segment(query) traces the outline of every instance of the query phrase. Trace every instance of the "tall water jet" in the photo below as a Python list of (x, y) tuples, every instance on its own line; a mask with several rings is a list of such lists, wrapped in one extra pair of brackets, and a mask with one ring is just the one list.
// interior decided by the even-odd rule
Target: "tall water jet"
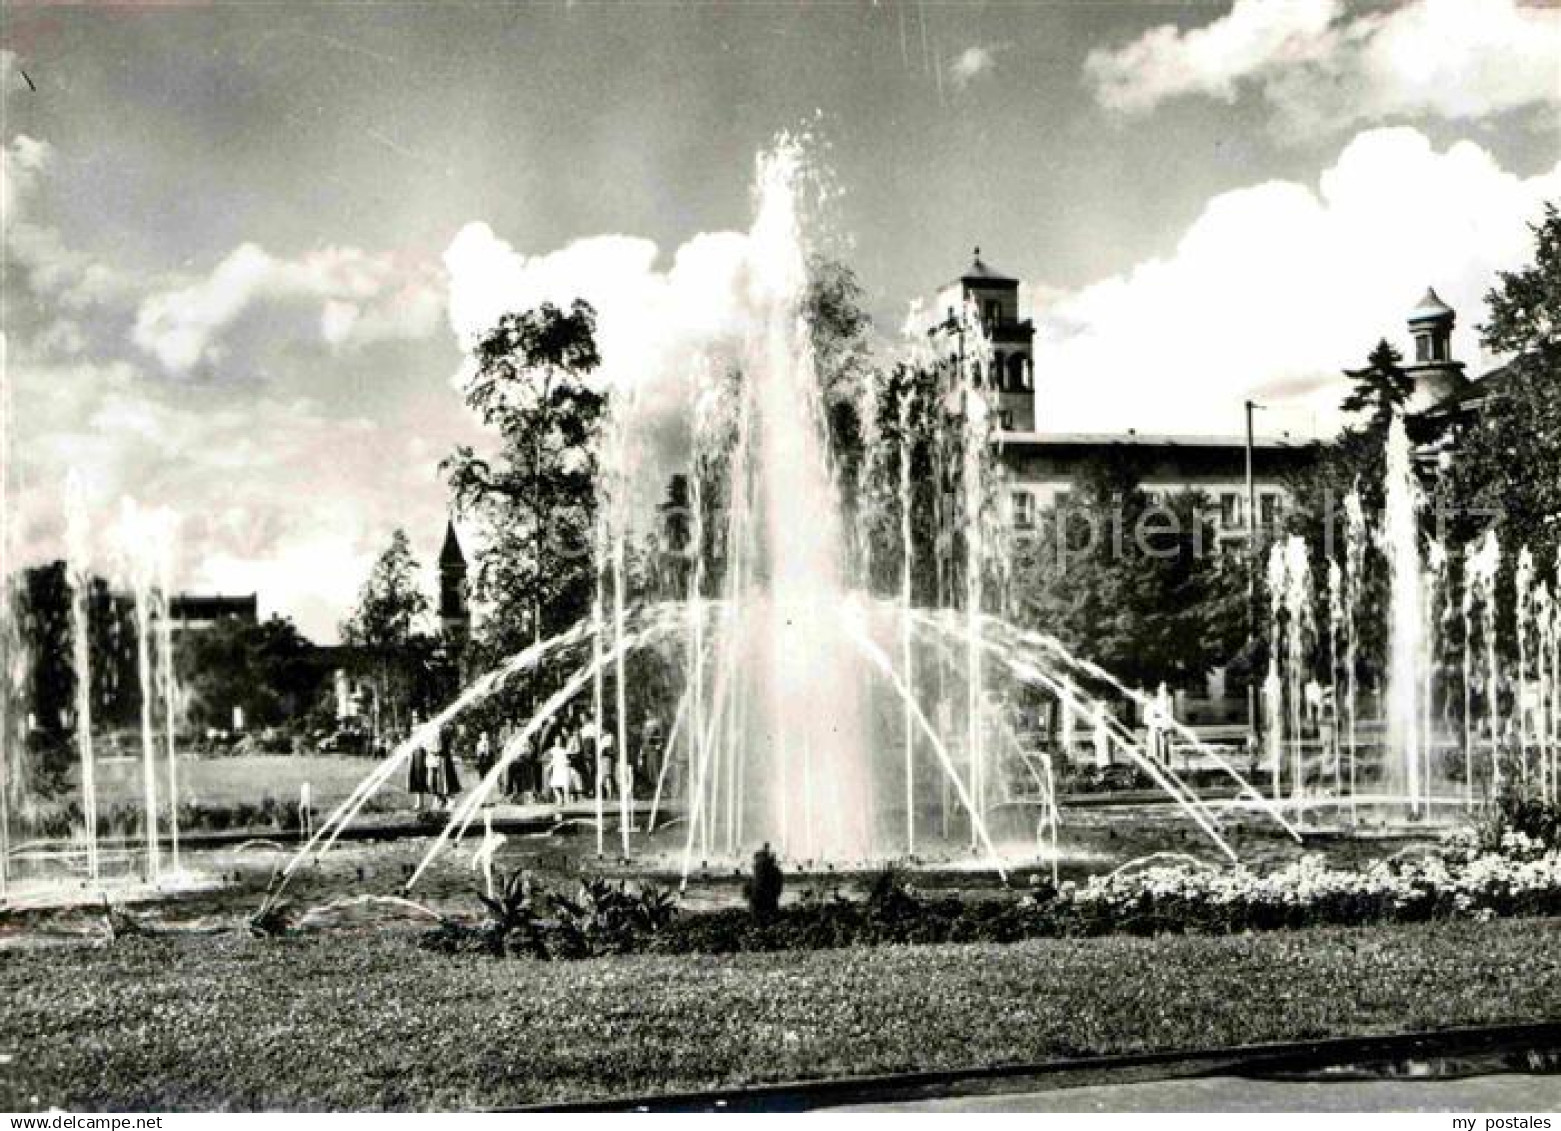
[(598, 857), (603, 856), (605, 840), (604, 798), (604, 778), (600, 771), (600, 749), (604, 728), (603, 662), (604, 615), (603, 611), (604, 589), (604, 573), (606, 561), (606, 518), (599, 504), (594, 524), (594, 579), (591, 609), (593, 667), (592, 688), (592, 742), (590, 753), (593, 764), (589, 767), (593, 786), (596, 851)]
[(89, 879), (96, 884), (100, 874), (98, 846), (97, 794), (92, 730), (91, 593), (90, 535), (84, 489), (73, 470), (67, 476), (65, 490), (67, 581), (71, 591), (72, 654), (75, 679), (75, 723), (79, 753), (86, 860)]
[[(626, 649), (619, 647), (614, 665), (617, 778), (619, 801), (620, 844), (625, 857), (630, 852), (631, 812), (634, 785), (630, 766), (627, 733)], [(621, 643), (624, 637), (626, 607), (626, 549), (625, 508), (620, 495), (619, 512), (613, 530), (613, 581), (614, 641)]]
[(1269, 596), (1269, 663), (1263, 689), (1263, 698), (1267, 725), (1272, 799), (1277, 803), (1282, 799), (1282, 774), (1285, 743), (1284, 680), (1281, 673), (1285, 660), (1284, 640), (1286, 601), (1288, 590), (1287, 561), (1283, 544), (1277, 543), (1270, 548), (1266, 577)]
[(1500, 795), (1500, 715), (1498, 695), (1496, 583), (1500, 565), (1500, 545), (1492, 529), (1479, 542), (1467, 547), (1465, 559), (1463, 606), (1465, 636), (1464, 643), (1466, 803), (1474, 802), (1473, 775), (1478, 728), (1474, 708), (1476, 657), (1483, 659), (1484, 699), (1490, 751), (1490, 795), (1493, 800)]
[[(900, 636), (902, 676), (908, 688), (914, 689), (915, 682), (910, 613), (913, 597), (913, 568), (912, 479), (911, 474), (914, 383), (908, 378), (899, 391), (898, 417), (899, 433), (898, 460), (898, 481), (901, 557), (900, 597), (902, 612), (902, 620)], [(905, 799), (906, 853), (913, 854), (915, 850), (915, 804), (913, 700), (909, 694), (904, 699), (902, 720)]]
[[(985, 560), (985, 502), (983, 469), (991, 434), (991, 411), (982, 375), (988, 353), (978, 310), (972, 300), (966, 300), (962, 313), (958, 382), (959, 408), (962, 427), (962, 475), (964, 514), (967, 645), (967, 747), (972, 793), (978, 813), (985, 813), (988, 775), (983, 740), (984, 693), (982, 673), (981, 622)], [(976, 846), (976, 829), (972, 827), (972, 847)]]
[[(828, 473), (823, 444), (823, 416), (811, 342), (802, 310), (808, 279), (799, 207), (807, 173), (801, 143), (785, 136), (757, 162), (757, 214), (749, 237), (748, 294), (753, 326), (745, 353), (746, 390), (753, 399), (753, 419), (757, 422), (756, 481), (763, 508), (764, 551), (769, 583), (769, 630), (764, 639), (769, 734), (795, 726), (805, 772), (800, 794), (793, 774), (787, 808), (789, 823), (776, 838), (782, 844), (797, 844), (806, 833), (813, 849), (833, 856), (860, 857), (870, 849), (869, 811), (866, 802), (866, 747), (855, 695), (856, 665), (832, 623), (844, 595), (843, 544), (837, 495)], [(832, 810), (840, 816), (839, 828), (813, 829), (812, 815)], [(775, 750), (777, 763), (793, 757), (794, 750)], [(826, 770), (814, 775), (815, 762)]]
[(1345, 600), (1344, 613), (1345, 651), (1345, 688), (1347, 719), (1348, 773), (1352, 812), (1354, 816), (1358, 790), (1359, 652), (1360, 646), (1358, 612), (1365, 588), (1365, 557), (1367, 545), (1367, 525), (1359, 489), (1353, 489), (1345, 495), (1346, 531)]
[(1542, 580), (1536, 590), (1536, 619), (1538, 630), (1538, 652), (1537, 663), (1542, 741), (1541, 754), (1542, 791), (1545, 799), (1553, 802), (1561, 792), (1561, 782), (1558, 778), (1558, 764), (1561, 760), (1561, 561), (1558, 561), (1555, 590)]
[(1334, 747), (1330, 753), (1333, 761), (1335, 798), (1340, 800), (1344, 797), (1342, 738), (1338, 728), (1341, 720), (1340, 672), (1345, 660), (1343, 646), (1346, 624), (1345, 603), (1347, 599), (1345, 574), (1338, 562), (1329, 560), (1327, 573), (1328, 617), (1329, 697), (1332, 704)]
[(1530, 718), (1529, 640), (1533, 625), (1533, 594), (1535, 563), (1531, 550), (1525, 546), (1520, 549), (1515, 575), (1515, 630), (1518, 660), (1515, 711), (1518, 734), (1518, 752), (1520, 772), (1526, 786), (1528, 775), (1529, 727)]
[(1548, 803), (1552, 796), (1551, 765), (1552, 714), (1554, 710), (1549, 675), (1549, 659), (1552, 624), (1552, 602), (1548, 582), (1541, 578), (1534, 587), (1532, 602), (1532, 614), (1535, 650), (1535, 740), (1539, 794)]
[(1426, 661), (1419, 525), (1421, 498), (1402, 414), (1395, 416), (1389, 427), (1385, 456), (1385, 499), (1381, 537), (1390, 570), (1387, 730), (1387, 783), (1402, 790), (1413, 816), (1422, 814), (1421, 779), (1421, 722), (1422, 666)]
[(142, 754), (142, 780), (144, 804), (143, 830), (146, 847), (146, 874), (149, 882), (156, 882), (161, 870), (158, 824), (156, 745), (153, 728), (155, 690), (152, 670), (153, 596), (153, 563), (148, 552), (152, 524), (132, 499), (123, 499), (117, 535), (124, 573), (131, 586), (134, 609)]
[(1284, 545), (1285, 610), (1286, 614), (1288, 651), (1287, 661), (1292, 743), (1292, 795), (1298, 807), (1303, 796), (1305, 773), (1304, 764), (1303, 683), (1308, 677), (1308, 664), (1315, 629), (1313, 611), (1313, 589), (1308, 546), (1303, 537), (1291, 535)]
[(1558, 779), (1558, 763), (1561, 759), (1561, 598), (1561, 563), (1559, 563), (1556, 578), (1558, 588), (1554, 592), (1546, 582), (1540, 582), (1536, 594), (1539, 656), (1537, 665), (1540, 694), (1542, 739), (1541, 758), (1542, 793), (1546, 801), (1554, 802), (1561, 793), (1561, 783)]
[(1436, 776), (1433, 754), (1437, 743), (1434, 716), (1441, 643), (1445, 635), (1445, 626), (1452, 606), (1448, 590), (1448, 555), (1443, 543), (1433, 538), (1427, 541), (1423, 620), (1425, 638), (1423, 647), (1421, 713), (1421, 784), (1428, 814), (1433, 801)]
[(164, 512), (169, 514), (169, 521), (162, 529), (156, 549), (156, 568), (159, 595), (158, 640), (169, 790), (168, 795), (169, 829), (172, 864), (175, 872), (181, 871), (180, 816), (180, 793), (176, 745), (178, 686), (173, 644), (172, 580), (174, 548), (174, 529), (171, 512)]

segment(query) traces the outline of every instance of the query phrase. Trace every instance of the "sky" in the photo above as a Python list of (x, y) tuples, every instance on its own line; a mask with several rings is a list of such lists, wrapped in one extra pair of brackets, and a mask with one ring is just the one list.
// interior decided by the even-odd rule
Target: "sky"
[(373, 558), (400, 525), (429, 564), (442, 538), (447, 499), (436, 466), (456, 443), (485, 441), (459, 394), (464, 348), (502, 310), (580, 295), (599, 307), (606, 382), (639, 382), (662, 415), (680, 414), (680, 381), (699, 342), (727, 316), (750, 218), (755, 157), (783, 130), (802, 131), (832, 192), (820, 223), (859, 276), (887, 351), (910, 304), (962, 270), (972, 250), (1019, 280), (1037, 328), (1038, 429), (1237, 433), (1244, 398), (1261, 399), (1269, 428), (1321, 435), (1336, 427), (1342, 377), (1384, 335), (1407, 349), (1404, 316), (1429, 284), (1460, 313), (1454, 348), (1476, 374), (1489, 367), (1475, 332), (1497, 271), (1525, 264), (1542, 201), (1561, 199), (1561, 9), (1502, 0), (1416, 0), (1394, 5), (1241, 0), (1217, 3), (225, 4), (6, 7), (0, 37), (3, 107), (4, 338), (14, 552), (27, 562), (59, 555), (65, 538), (66, 475), (75, 475), (88, 554), (108, 572), (131, 560), (146, 524), (122, 522), (126, 498), (177, 515), (175, 583), (195, 591), (253, 592), (320, 642), (333, 641)]

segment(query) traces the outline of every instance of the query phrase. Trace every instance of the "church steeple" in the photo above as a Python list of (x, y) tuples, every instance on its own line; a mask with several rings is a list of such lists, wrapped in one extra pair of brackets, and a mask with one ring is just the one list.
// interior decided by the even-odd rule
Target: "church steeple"
[(467, 601), (467, 585), (468, 565), (452, 521), (447, 521), (447, 530), (438, 561), (440, 588), (438, 609), (441, 625), (447, 631), (463, 631), (469, 626), (469, 611)]

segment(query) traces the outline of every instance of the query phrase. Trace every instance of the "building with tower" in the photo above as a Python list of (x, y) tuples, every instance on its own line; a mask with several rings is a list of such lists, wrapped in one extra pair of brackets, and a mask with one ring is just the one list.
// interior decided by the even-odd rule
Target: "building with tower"
[[(1041, 511), (1065, 497), (1082, 467), (1108, 453), (1130, 454), (1150, 495), (1164, 498), (1190, 489), (1208, 496), (1221, 543), (1242, 542), (1256, 533), (1259, 538), (1279, 530), (1290, 501), (1286, 484), (1292, 475), (1314, 457), (1315, 441), (1286, 434), (1253, 436), (1250, 447), (1244, 435), (1171, 435), (1129, 428), (1117, 433), (1061, 433), (1036, 430), (1044, 421), (1044, 407), (1036, 404), (1033, 321), (1020, 317), (1019, 282), (982, 260), (979, 247), (965, 272), (936, 291), (928, 333), (939, 359), (952, 360), (968, 345), (959, 330), (959, 312), (966, 301), (976, 303), (992, 353), (986, 371), (992, 375), (999, 412), (1001, 460), (1005, 470), (1009, 525), (1017, 532), (1033, 529)], [(1500, 383), (1501, 370), (1472, 382), (1451, 349), (1456, 313), (1430, 287), (1406, 317), (1411, 346), (1404, 370), (1415, 382), (1408, 406), (1413, 436), (1438, 437), (1437, 444), (1451, 444), (1456, 431)]]
[(964, 273), (941, 288), (935, 296), (930, 334), (936, 351), (955, 359), (966, 346), (960, 326), (960, 314), (967, 302), (972, 302), (980, 313), (983, 331), (992, 349), (989, 369), (996, 386), (1000, 428), (1005, 432), (1032, 432), (1036, 424), (1033, 351), (1034, 329), (1032, 320), (1020, 318), (1019, 281), (996, 270), (981, 259), (980, 248), (975, 247), (972, 261)]
[(1471, 383), (1465, 375), (1464, 364), (1452, 358), (1451, 336), (1455, 323), (1455, 311), (1445, 304), (1431, 287), (1408, 316), (1408, 326), (1413, 342), (1412, 362), (1403, 367), (1415, 383), (1407, 408), (1411, 414), (1424, 413), (1467, 393)]

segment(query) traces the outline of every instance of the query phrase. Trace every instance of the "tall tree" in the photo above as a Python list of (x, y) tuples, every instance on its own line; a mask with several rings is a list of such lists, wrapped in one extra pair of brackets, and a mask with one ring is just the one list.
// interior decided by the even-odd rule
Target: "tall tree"
[(1519, 270), (1499, 273), (1499, 284), (1487, 293), (1488, 319), (1479, 329), (1483, 346), (1508, 358), (1506, 364), (1482, 381), (1486, 394), (1478, 411), (1458, 435), (1447, 478), (1456, 539), (1477, 537), (1494, 521), (1509, 554), (1503, 584), (1508, 584), (1517, 547), (1527, 545), (1540, 563), (1554, 562), (1561, 539), (1561, 213), (1554, 202), (1546, 204), (1542, 220), (1530, 227), (1535, 236), (1534, 262)]
[(459, 511), (478, 520), (484, 535), (477, 557), (472, 592), (484, 609), (477, 645), (490, 658), (537, 641), (578, 617), (588, 605), (592, 582), (593, 538), (598, 468), (597, 449), (606, 406), (606, 396), (589, 381), (599, 366), (594, 309), (577, 299), (566, 312), (549, 303), (530, 311), (506, 314), (474, 347), (476, 370), (466, 390), (466, 402), (498, 436), (499, 446), (492, 459), (477, 454), (470, 446), (461, 446), (441, 464)]
[(400, 729), (405, 723), (418, 683), (418, 639), (426, 635), (423, 622), (429, 608), (429, 598), (420, 583), (420, 569), (405, 531), (396, 529), (389, 544), (375, 562), (363, 586), (354, 612), (341, 629), (343, 641), (360, 652), (360, 664), (374, 682), (379, 709), (378, 728)]
[(1346, 373), (1354, 382), (1354, 387), (1342, 402), (1340, 407), (1347, 413), (1355, 414), (1369, 412), (1372, 426), (1383, 429), (1407, 402), (1414, 389), (1414, 381), (1402, 368), (1402, 354), (1385, 339), (1381, 339), (1368, 356), (1367, 367)]

